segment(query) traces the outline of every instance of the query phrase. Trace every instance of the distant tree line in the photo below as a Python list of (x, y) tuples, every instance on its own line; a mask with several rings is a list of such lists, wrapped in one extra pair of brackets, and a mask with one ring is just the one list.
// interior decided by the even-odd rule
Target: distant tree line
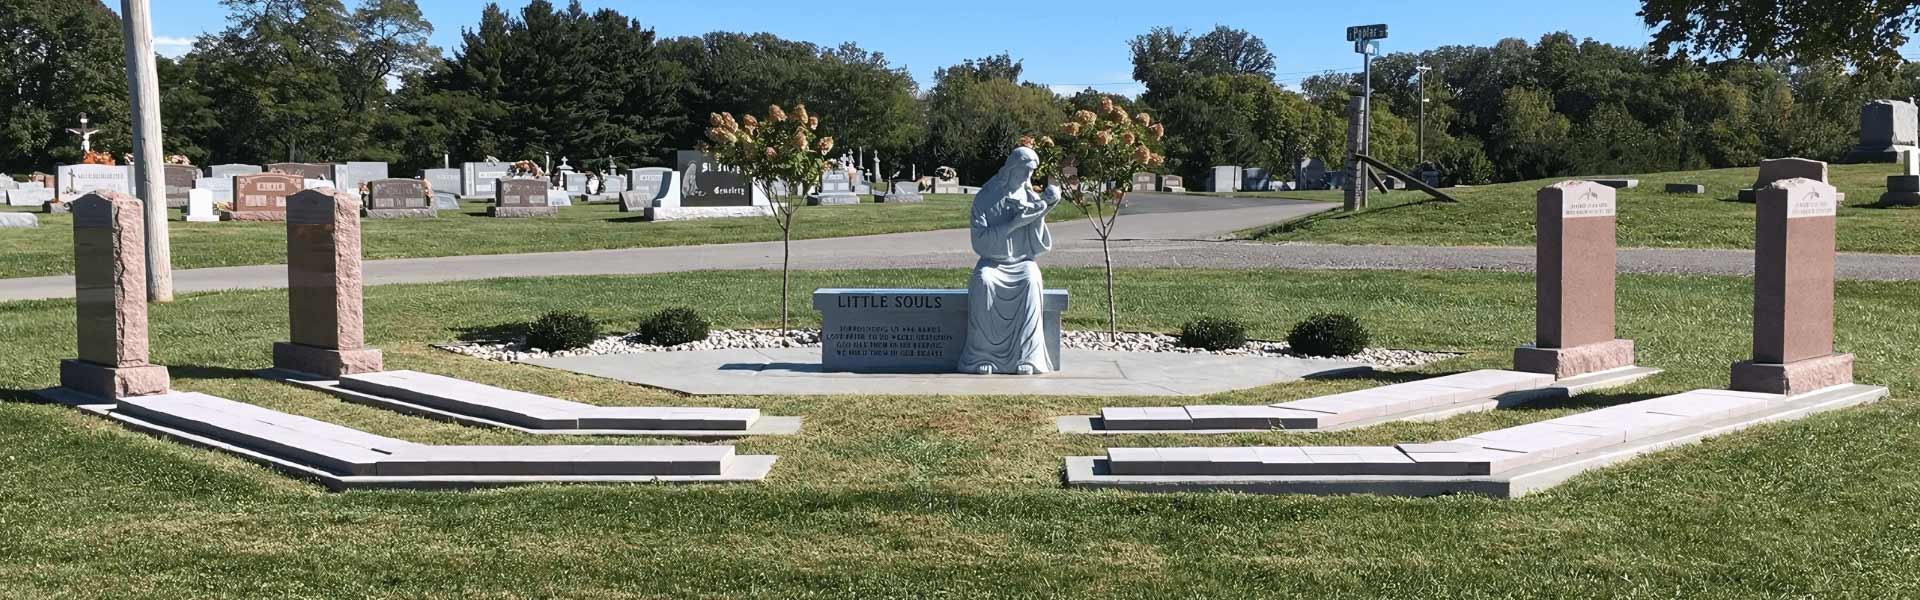
[[(1266, 166), (1285, 178), (1301, 158), (1322, 158), (1334, 169), (1345, 151), (1347, 102), (1361, 87), (1357, 73), (1310, 76), (1292, 87), (1275, 79), (1276, 58), (1258, 37), (1226, 26), (1198, 34), (1158, 27), (1131, 40), (1133, 76), (1145, 89), (1136, 99), (1090, 90), (1065, 97), (1023, 77), (1021, 61), (1007, 54), (971, 59), (938, 70), (924, 91), (903, 68), (851, 43), (829, 48), (766, 34), (716, 33), (664, 39), (632, 16), (539, 0), (512, 14), (490, 3), (449, 54), (427, 44), (433, 28), (408, 0), (222, 0), (231, 15), (225, 30), (199, 38), (189, 53), (160, 61), (166, 152), (184, 154), (197, 163), (386, 160), (399, 172), (491, 156), (509, 160), (566, 156), (579, 168), (662, 164), (701, 140), (709, 112), (758, 112), (770, 104), (804, 103), (829, 126), (840, 147), (878, 152), (887, 177), (952, 165), (971, 183), (990, 175), (1019, 136), (1052, 130), (1074, 110), (1095, 107), (1104, 98), (1161, 116), (1169, 172), (1198, 178), (1214, 165)], [(1740, 166), (1783, 155), (1837, 160), (1856, 139), (1858, 106), (1872, 98), (1920, 96), (1920, 65), (1882, 60), (1865, 69), (1842, 61), (1863, 51), (1841, 51), (1799, 61), (1758, 53), (1752, 58), (1704, 60), (1666, 53), (1680, 34), (1662, 34), (1660, 51), (1606, 44), (1554, 32), (1532, 43), (1518, 39), (1381, 56), (1374, 61), (1374, 155), (1410, 167), (1418, 161), (1419, 66), (1425, 66), (1426, 154), (1455, 183)], [(0, 170), (16, 173), (79, 160), (69, 128), (83, 111), (103, 130), (94, 143), (118, 154), (130, 146), (118, 18), (98, 0), (0, 0), (0, 146)], [(1723, 50), (1730, 42), (1714, 38), (1693, 44)], [(1686, 9), (1644, 14), (1651, 23)]]

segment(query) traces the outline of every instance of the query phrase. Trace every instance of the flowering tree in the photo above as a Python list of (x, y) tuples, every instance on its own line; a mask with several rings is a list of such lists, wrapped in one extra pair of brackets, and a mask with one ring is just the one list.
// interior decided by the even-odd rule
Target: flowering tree
[[(826, 162), (826, 157), (835, 144), (831, 137), (816, 137), (820, 119), (809, 115), (804, 105), (796, 105), (791, 116), (778, 105), (771, 105), (764, 121), (747, 114), (738, 121), (729, 113), (712, 114), (707, 135), (709, 142), (701, 148), (722, 164), (736, 168), (755, 187), (767, 192), (772, 204), (771, 216), (782, 231), (783, 254), (782, 258), (781, 325), (783, 336), (790, 327), (790, 246), (795, 214), (819, 185)], [(771, 186), (777, 180), (785, 185)]]
[(1058, 137), (1022, 138), (1021, 143), (1035, 149), (1041, 156), (1040, 174), (1060, 185), (1064, 196), (1084, 213), (1101, 242), (1105, 265), (1110, 338), (1117, 333), (1117, 312), (1114, 299), (1113, 272), (1110, 243), (1121, 205), (1133, 186), (1132, 173), (1155, 170), (1164, 165), (1165, 156), (1159, 148), (1165, 129), (1144, 112), (1131, 116), (1109, 98), (1102, 98), (1099, 111), (1079, 110), (1059, 128)]

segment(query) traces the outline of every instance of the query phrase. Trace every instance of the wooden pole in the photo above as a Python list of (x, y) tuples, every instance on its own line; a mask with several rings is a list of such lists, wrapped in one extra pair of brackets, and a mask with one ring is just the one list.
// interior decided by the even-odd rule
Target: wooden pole
[(156, 302), (172, 302), (173, 294), (162, 149), (160, 108), (155, 55), (153, 50), (150, 14), (148, 0), (122, 0), (122, 20), (127, 74), (133, 119), (134, 161), (136, 194), (144, 204), (148, 299)]

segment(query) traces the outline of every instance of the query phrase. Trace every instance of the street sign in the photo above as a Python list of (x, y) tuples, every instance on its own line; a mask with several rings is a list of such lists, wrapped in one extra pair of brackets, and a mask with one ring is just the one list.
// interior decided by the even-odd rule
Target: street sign
[(1347, 41), (1371, 40), (1384, 39), (1388, 38), (1388, 26), (1385, 24), (1372, 24), (1374, 25), (1351, 26), (1346, 29)]
[(1370, 56), (1378, 55), (1380, 47), (1380, 42), (1372, 39), (1362, 39), (1354, 41), (1355, 48), (1354, 52)]

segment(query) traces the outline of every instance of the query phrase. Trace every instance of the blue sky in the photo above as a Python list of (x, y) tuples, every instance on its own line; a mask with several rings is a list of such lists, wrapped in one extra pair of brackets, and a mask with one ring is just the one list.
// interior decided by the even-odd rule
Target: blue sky
[[(1506, 36), (1534, 40), (1544, 33), (1561, 30), (1611, 43), (1641, 45), (1651, 36), (1636, 15), (1639, 0), (1584, 0), (1552, 3), (1535, 0), (1385, 0), (1312, 3), (1268, 0), (1048, 1), (1013, 3), (968, 1), (939, 2), (836, 0), (809, 2), (646, 0), (587, 0), (586, 8), (613, 7), (667, 36), (694, 35), (716, 30), (765, 31), (826, 46), (850, 41), (884, 54), (897, 66), (905, 66), (926, 87), (935, 68), (1004, 51), (1025, 62), (1027, 79), (1070, 92), (1091, 84), (1105, 91), (1134, 94), (1125, 42), (1157, 24), (1203, 32), (1221, 23), (1250, 31), (1264, 39), (1278, 59), (1277, 78), (1290, 87), (1305, 76), (1328, 70), (1358, 70), (1359, 60), (1343, 37), (1345, 26), (1387, 22), (1392, 30), (1384, 51), (1415, 51), (1450, 44), (1489, 45)], [(194, 36), (225, 27), (225, 12), (217, 0), (153, 0), (154, 32), (162, 53), (183, 53)], [(485, 2), (470, 0), (418, 0), (435, 29), (434, 42), (446, 52), (458, 47), (460, 29), (473, 27)], [(499, 3), (516, 11), (527, 0), (507, 0)]]

